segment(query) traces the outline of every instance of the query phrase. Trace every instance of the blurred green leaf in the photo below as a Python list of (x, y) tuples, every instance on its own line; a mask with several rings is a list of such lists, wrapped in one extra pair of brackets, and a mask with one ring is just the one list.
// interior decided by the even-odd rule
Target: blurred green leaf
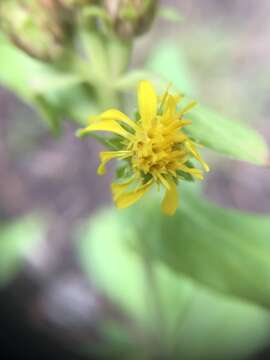
[[(119, 305), (132, 319), (150, 331), (156, 332), (157, 322), (155, 311), (151, 304), (153, 295), (149, 286), (142, 261), (138, 253), (134, 252), (134, 245), (138, 244), (138, 235), (131, 226), (127, 227), (120, 221), (115, 211), (108, 211), (102, 213), (84, 227), (80, 233), (80, 241), (78, 241), (78, 252), (81, 265), (83, 269), (91, 280), (96, 282), (98, 286), (102, 288), (112, 301)], [(187, 301), (193, 288), (191, 284), (184, 280), (180, 281), (172, 276), (170, 270), (161, 263), (155, 269), (155, 275), (158, 279), (158, 292), (161, 299), (162, 306), (166, 313), (164, 327), (170, 328), (175, 322), (175, 318), (179, 311), (179, 307)]]
[(82, 82), (82, 80), (78, 75), (61, 72), (48, 65), (44, 64), (39, 61), (32, 58), (15, 47), (0, 34), (0, 81), (6, 86), (17, 93), (25, 99), (28, 100), (37, 94), (45, 94), (51, 91), (61, 90), (78, 84)]
[(98, 113), (99, 111), (95, 99), (93, 91), (89, 87), (85, 85), (78, 85), (71, 88), (64, 89), (56, 91), (52, 91), (44, 96), (46, 102), (54, 111), (54, 116), (60, 115), (62, 120), (65, 116), (76, 122), (83, 125), (87, 123), (89, 115)]
[(168, 21), (179, 23), (180, 22), (183, 20), (183, 17), (180, 12), (176, 7), (164, 6), (160, 8), (158, 12), (158, 15)]
[(43, 118), (48, 121), (47, 122), (49, 127), (53, 133), (53, 134), (57, 135), (60, 133), (61, 115), (50, 103), (43, 96), (39, 95), (37, 95), (33, 100), (33, 104), (35, 104), (39, 111), (43, 116)]
[(53, 90), (55, 92), (71, 88), (77, 85), (82, 83), (83, 79), (75, 74), (64, 73), (51, 68), (46, 68), (41, 72), (37, 74), (31, 79), (29, 81), (31, 92), (35, 94), (46, 94)]
[(95, 99), (93, 98), (93, 94), (88, 86), (82, 84), (82, 79), (78, 75), (63, 72), (40, 62), (32, 58), (16, 48), (2, 36), (0, 34), (0, 82), (18, 95), (24, 100), (30, 104), (36, 106), (54, 133), (58, 133), (61, 126), (61, 123), (64, 117), (70, 117), (77, 122), (85, 124), (87, 117), (91, 111), (96, 111)]
[(13, 46), (0, 34), (0, 82), (18, 94), (25, 99), (31, 98), (31, 88), (29, 84), (30, 79), (33, 78), (34, 74), (39, 74), (43, 72), (45, 68), (42, 64), (33, 59), (26, 55), (22, 52), (18, 50)]
[(188, 116), (193, 122), (191, 126), (187, 127), (186, 130), (191, 136), (198, 140), (202, 144), (209, 148), (228, 156), (237, 159), (242, 160), (259, 165), (266, 165), (268, 158), (268, 148), (266, 143), (260, 135), (256, 131), (244, 124), (236, 121), (229, 120), (218, 112), (204, 106), (199, 106), (190, 112)]
[(184, 320), (176, 330), (175, 343), (175, 353), (179, 355), (172, 358), (191, 360), (203, 359), (210, 360), (245, 359), (252, 355), (266, 345), (269, 340), (270, 321), (268, 312), (262, 310), (254, 306), (252, 306), (218, 296), (199, 288), (194, 292), (193, 300)]
[(153, 72), (160, 77), (162, 77), (165, 83), (171, 83), (174, 88), (191, 96), (196, 96), (198, 92), (197, 88), (197, 84), (195, 79), (192, 74), (190, 67), (183, 51), (172, 42), (167, 41), (160, 44), (153, 49), (147, 62), (146, 66), (149, 71)]
[(25, 259), (33, 248), (42, 239), (44, 227), (39, 219), (34, 216), (29, 216), (10, 223), (0, 223), (0, 287), (5, 285), (13, 279), (13, 278), (21, 268)]
[[(149, 292), (151, 288), (147, 282), (142, 260), (135, 246), (143, 235), (143, 241), (154, 247), (154, 254), (166, 263), (168, 267), (161, 261), (154, 264), (154, 271), (163, 317), (162, 327), (165, 332), (161, 342), (173, 358), (215, 360), (248, 356), (267, 342), (269, 330), (269, 317), (265, 311), (249, 304), (239, 302), (232, 298), (223, 296), (196, 285), (184, 276), (187, 275), (193, 279), (186, 271), (175, 271), (175, 266), (160, 255), (169, 242), (167, 254), (170, 248), (175, 253), (170, 255), (178, 266), (187, 267), (186, 263), (194, 261), (191, 272), (202, 274), (215, 284), (224, 281), (222, 275), (216, 275), (224, 272), (222, 265), (218, 268), (221, 255), (226, 247), (219, 238), (215, 239), (216, 230), (212, 235), (212, 242), (220, 249), (217, 255), (216, 268), (211, 267), (208, 261), (216, 258), (212, 251), (209, 255), (208, 243), (204, 238), (204, 232), (189, 222), (183, 227), (183, 223), (187, 221), (188, 214), (182, 219), (184, 211), (178, 214), (172, 227), (160, 213), (156, 203), (141, 205), (148, 211), (144, 213), (139, 205), (136, 210), (119, 213), (115, 209), (104, 211), (92, 219), (90, 223), (81, 229), (78, 245), (80, 264), (91, 282), (95, 282), (115, 304), (121, 307), (124, 313), (130, 317), (130, 327), (137, 326), (144, 339), (152, 344), (152, 350), (160, 351), (150, 340), (155, 332), (159, 332), (160, 326), (153, 317), (155, 302)], [(111, 335), (108, 328), (108, 342), (102, 345), (110, 353), (110, 346), (119, 350), (126, 349), (127, 339), (131, 342), (131, 346), (137, 343), (137, 350), (145, 344), (138, 342), (135, 333), (121, 324), (118, 332), (119, 338)], [(192, 235), (193, 228), (202, 243), (206, 242), (205, 246), (196, 247)], [(181, 254), (177, 245), (172, 249), (170, 242), (182, 243)], [(205, 281), (198, 280), (197, 284), (204, 285)], [(196, 213), (193, 221), (198, 222)], [(188, 201), (188, 194), (183, 201)], [(189, 232), (187, 237), (187, 227)], [(198, 229), (201, 233), (197, 234)]]
[[(236, 159), (243, 160), (260, 165), (266, 165), (268, 157), (268, 149), (264, 140), (256, 131), (244, 124), (239, 122), (230, 120), (212, 109), (200, 105), (187, 115), (193, 119), (193, 124), (188, 129), (189, 133), (206, 146), (220, 153)], [(189, 67), (184, 55), (178, 47), (173, 43), (165, 43), (158, 46), (153, 52), (148, 62), (148, 68), (164, 77), (167, 81), (172, 83), (177, 90), (190, 96), (194, 96), (198, 97), (195, 90), (196, 88), (194, 80), (191, 76)]]
[[(182, 184), (180, 207), (174, 217), (165, 217), (158, 209), (158, 204), (153, 203), (148, 206), (143, 202), (143, 209), (137, 208), (136, 216), (130, 213), (126, 215), (132, 218), (139, 228), (143, 226), (145, 233), (145, 238), (152, 254), (170, 267), (176, 273), (187, 276), (200, 284), (222, 293), (240, 298), (268, 308), (270, 307), (270, 285), (269, 281), (270, 273), (270, 216), (264, 216), (254, 215), (238, 211), (223, 209), (209, 203), (198, 194), (190, 190), (193, 185)], [(139, 216), (143, 212), (143, 216)]]

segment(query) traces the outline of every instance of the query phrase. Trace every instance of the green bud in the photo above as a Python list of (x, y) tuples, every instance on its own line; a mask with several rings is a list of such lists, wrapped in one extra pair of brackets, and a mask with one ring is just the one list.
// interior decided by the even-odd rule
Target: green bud
[(62, 4), (62, 0), (2, 0), (0, 4), (0, 25), (2, 29), (16, 46), (20, 48), (31, 56), (47, 62), (56, 61), (62, 54), (65, 47), (72, 37), (73, 20), (73, 12)]
[(112, 21), (113, 27), (116, 34), (122, 38), (128, 39), (142, 34), (148, 30), (152, 23), (155, 17), (158, 4), (158, 0), (103, 0), (103, 3), (106, 10)]

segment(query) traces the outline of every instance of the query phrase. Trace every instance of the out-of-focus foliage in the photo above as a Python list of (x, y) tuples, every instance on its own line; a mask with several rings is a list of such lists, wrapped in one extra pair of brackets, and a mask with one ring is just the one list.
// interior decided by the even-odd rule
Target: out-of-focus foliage
[(268, 147), (264, 140), (256, 131), (242, 123), (231, 120), (222, 115), (218, 112), (208, 107), (200, 106), (198, 108), (193, 110), (190, 117), (193, 122), (193, 126), (187, 129), (190, 135), (199, 140), (205, 146), (220, 153), (235, 159), (242, 160), (258, 165), (266, 165), (268, 158)]
[[(143, 262), (134, 250), (134, 245), (138, 246), (137, 234), (134, 228), (129, 227), (128, 232), (121, 228), (122, 224), (118, 221), (113, 212), (109, 211), (101, 215), (85, 229), (82, 227), (81, 240), (78, 244), (80, 257), (82, 264), (84, 268), (90, 276), (92, 271), (98, 283), (103, 286), (111, 297), (127, 311), (143, 324), (146, 328), (154, 330), (156, 325), (154, 310), (149, 307), (151, 303), (152, 299), (151, 289), (147, 288), (145, 276), (145, 270)], [(169, 271), (163, 264), (159, 264), (155, 270), (155, 275), (158, 276), (159, 290), (160, 294), (163, 298), (163, 303), (167, 302), (166, 313), (167, 321), (171, 322), (175, 317), (181, 302), (184, 303), (191, 290), (191, 286), (184, 281), (179, 281), (171, 276)], [(106, 229), (101, 232), (101, 224), (106, 220)], [(110, 256), (107, 260), (108, 266), (104, 266), (104, 256)], [(102, 243), (98, 240), (105, 238)], [(175, 309), (175, 300), (178, 304)], [(105, 230), (109, 228), (109, 233)], [(128, 269), (128, 271), (123, 271), (123, 269)]]
[(177, 8), (176, 7), (164, 6), (162, 7), (160, 7), (158, 11), (158, 15), (166, 20), (171, 21), (169, 22), (180, 23), (183, 19), (183, 18), (181, 14)]
[[(217, 265), (226, 262), (227, 258), (232, 259), (233, 268), (235, 248), (240, 248), (242, 238), (241, 229), (235, 229), (235, 222), (231, 216), (225, 217), (226, 227), (231, 228), (231, 232), (218, 223), (213, 224), (203, 217), (197, 224), (198, 216), (190, 214), (187, 209), (191, 195), (187, 193), (182, 203), (183, 208), (176, 216), (174, 221), (162, 216), (158, 216), (152, 202), (142, 217), (138, 216), (139, 209), (126, 215), (117, 214), (113, 211), (105, 211), (92, 220), (87, 226), (82, 228), (80, 241), (78, 243), (78, 252), (82, 267), (88, 276), (130, 317), (133, 328), (126, 327), (123, 333), (130, 338), (130, 343), (137, 343), (149, 349), (153, 340), (161, 345), (153, 351), (161, 353), (169, 353), (188, 359), (224, 359), (229, 357), (246, 356), (266, 341), (269, 328), (269, 320), (264, 311), (245, 303), (245, 295), (242, 296), (244, 303), (212, 293), (197, 285), (206, 283), (200, 278), (195, 283), (182, 276), (186, 274), (195, 280), (194, 274), (199, 274), (221, 288), (228, 279), (236, 283), (237, 278), (224, 267)], [(172, 271), (167, 268), (162, 261), (155, 260), (153, 266), (153, 274), (147, 272), (147, 258), (145, 264), (140, 252), (141, 241), (147, 246), (152, 245), (160, 257), (171, 267)], [(134, 328), (144, 328), (148, 344), (143, 345), (134, 333)], [(248, 277), (236, 284), (241, 288), (250, 285)], [(227, 244), (230, 249), (225, 252), (223, 247)], [(220, 248), (217, 258), (215, 248)], [(121, 335), (118, 340), (121, 350)], [(177, 265), (181, 270), (174, 272)], [(249, 254), (249, 261), (252, 262), (252, 255)], [(151, 282), (152, 274), (155, 280)], [(227, 267), (231, 264), (227, 260)], [(217, 267), (211, 266), (215, 262)], [(240, 272), (235, 265), (236, 272)], [(189, 270), (182, 271), (182, 267)]]
[[(180, 209), (172, 219), (160, 215), (155, 198), (149, 197), (135, 208), (119, 214), (115, 209), (103, 212), (81, 227), (78, 242), (78, 256), (83, 270), (118, 308), (126, 321), (119, 323), (114, 319), (104, 317), (103, 330), (108, 339), (108, 346), (91, 348), (117, 357), (124, 353), (126, 358), (143, 358), (157, 353), (161, 357), (169, 353), (179, 358), (214, 360), (247, 356), (266, 341), (269, 331), (269, 319), (262, 306), (268, 309), (270, 305), (269, 218), (219, 208), (203, 200), (200, 192), (193, 192), (187, 187), (182, 187)], [(151, 0), (121, 1), (62, 0), (49, 2), (22, 0), (24, 4), (59, 4), (63, 10), (48, 17), (48, 9), (31, 7), (32, 18), (27, 7), (12, 8), (16, 1), (2, 1), (9, 6), (2, 15), (1, 25), (6, 35), (0, 35), (0, 82), (41, 113), (54, 133), (59, 133), (65, 118), (84, 125), (89, 115), (94, 115), (110, 107), (121, 107), (127, 94), (142, 78), (154, 81), (163, 91), (169, 81), (175, 91), (200, 100), (196, 76), (191, 72), (183, 43), (171, 42), (157, 43), (142, 69), (128, 69), (134, 37), (148, 29), (156, 12), (156, 2)], [(207, 106), (199, 105), (191, 114), (193, 123), (187, 130), (193, 139), (220, 154), (259, 165), (266, 165), (268, 154), (266, 143), (256, 131), (243, 123), (231, 120)], [(23, 258), (43, 235), (43, 226), (34, 216), (14, 223), (0, 224), (0, 286), (9, 282), (21, 267)], [(169, 20), (180, 21), (179, 14), (170, 9), (157, 12)]]
[(13, 222), (4, 222), (0, 223), (0, 287), (6, 285), (20, 270), (28, 255), (30, 254), (34, 247), (38, 245), (44, 235), (44, 227), (40, 219), (35, 216), (29, 216)]
[[(86, 58), (74, 54), (75, 49), (66, 52), (65, 65), (50, 66), (33, 59), (12, 46), (4, 37), (0, 38), (1, 63), (0, 72), (0, 81), (17, 93), (38, 109), (44, 116), (52, 130), (57, 133), (60, 129), (62, 121), (66, 116), (77, 122), (85, 123), (89, 114), (98, 112), (108, 107), (115, 107), (121, 98), (121, 93), (125, 93), (129, 88), (134, 88), (142, 77), (152, 80), (154, 79), (165, 87), (166, 82), (172, 82), (176, 91), (184, 92), (188, 96), (200, 97), (196, 92), (196, 81), (191, 75), (188, 64), (175, 43), (164, 43), (155, 48), (147, 62), (147, 66), (149, 70), (141, 69), (126, 72), (129, 59), (131, 44), (125, 41), (105, 37), (86, 28), (80, 31), (80, 40)], [(194, 124), (188, 128), (189, 135), (204, 145), (222, 154), (238, 159), (261, 165), (267, 164), (268, 151), (266, 143), (256, 131), (239, 122), (229, 120), (209, 107), (200, 105), (190, 114)]]
[[(180, 274), (184, 274), (192, 279), (217, 291), (238, 297), (243, 300), (248, 300), (266, 308), (270, 308), (270, 288), (267, 280), (270, 275), (269, 253), (270, 255), (269, 229), (270, 217), (223, 209), (213, 205), (202, 199), (197, 192), (191, 192), (187, 184), (183, 189), (180, 209), (173, 218), (166, 218), (155, 211), (156, 205), (152, 202), (146, 210), (145, 203), (143, 218), (136, 217), (133, 221), (140, 228), (144, 228), (145, 240), (154, 256), (166, 263), (171, 269)], [(138, 214), (142, 213), (137, 208)]]
[(71, 117), (79, 122), (84, 123), (89, 113), (89, 108), (95, 109), (96, 106), (93, 100), (93, 95), (90, 88), (82, 85), (82, 79), (80, 75), (75, 73), (62, 71), (56, 68), (51, 67), (32, 58), (17, 49), (1, 35), (0, 40), (1, 66), (0, 81), (6, 86), (22, 97), (25, 101), (36, 106), (38, 110), (42, 113), (50, 128), (55, 132), (59, 132), (62, 120), (66, 117)]
[(74, 13), (67, 8), (61, 1), (55, 0), (50, 1), (38, 0), (34, 1), (30, 0), (2, 0), (0, 6), (0, 23), (1, 27), (6, 33), (11, 41), (17, 46), (32, 56), (47, 62), (55, 61), (62, 56), (65, 47), (71, 41), (74, 21)]
[[(268, 148), (262, 137), (254, 130), (239, 121), (234, 121), (230, 120), (211, 108), (199, 104), (198, 107), (191, 112), (191, 117), (193, 124), (188, 130), (189, 134), (206, 146), (220, 153), (240, 160), (244, 160), (255, 164), (266, 165), (268, 154)], [(166, 80), (174, 85), (176, 90), (181, 92), (189, 96), (193, 96), (196, 92), (195, 81), (190, 73), (190, 70), (184, 56), (181, 56), (181, 52), (174, 43), (163, 43), (154, 50), (148, 61), (148, 68), (157, 74), (163, 76)]]
[(221, 297), (196, 288), (184, 321), (176, 331), (176, 351), (179, 355), (179, 358), (197, 360), (198, 358), (208, 360), (246, 359), (266, 344), (269, 339), (270, 319), (268, 313), (256, 307), (250, 306), (244, 303)]

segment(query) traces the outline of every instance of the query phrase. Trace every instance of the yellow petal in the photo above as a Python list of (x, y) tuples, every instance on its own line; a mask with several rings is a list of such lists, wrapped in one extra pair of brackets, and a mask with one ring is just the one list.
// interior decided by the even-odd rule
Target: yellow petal
[(184, 165), (180, 165), (182, 166), (178, 168), (183, 171), (192, 175), (199, 180), (203, 180), (204, 178), (201, 170), (196, 168), (190, 168)]
[(99, 175), (103, 175), (106, 173), (106, 169), (105, 167), (106, 165), (111, 159), (116, 158), (123, 158), (127, 157), (132, 153), (129, 151), (105, 151), (100, 153), (101, 164), (99, 166), (97, 172)]
[(199, 180), (203, 180), (204, 178), (203, 174), (202, 174), (201, 170), (197, 169), (193, 168), (195, 169), (190, 169), (193, 171), (190, 171), (191, 176), (192, 175)]
[(194, 107), (197, 106), (197, 102), (195, 101), (193, 101), (191, 102), (180, 111), (179, 114), (181, 116), (186, 113)]
[(187, 119), (183, 119), (183, 118), (179, 121), (180, 123), (180, 127), (184, 127), (185, 126), (193, 124), (192, 123), (192, 121)]
[(174, 215), (175, 212), (179, 204), (179, 199), (177, 189), (177, 187), (175, 183), (171, 178), (169, 181), (170, 185), (170, 189), (168, 190), (166, 190), (165, 196), (162, 203), (162, 210), (165, 214), (170, 216)]
[(116, 203), (117, 208), (121, 209), (126, 208), (132, 205), (142, 198), (141, 197), (150, 189), (150, 188), (153, 183), (151, 179), (149, 182), (143, 185), (135, 190), (128, 192), (124, 192), (123, 186), (120, 192), (120, 188), (118, 186), (118, 195), (114, 197), (115, 205)]
[(145, 80), (144, 80), (139, 83), (138, 92), (138, 102), (139, 112), (141, 116), (142, 125), (146, 128), (152, 127), (151, 126), (151, 124), (157, 113), (157, 95), (154, 88), (150, 82)]
[(129, 139), (133, 136), (120, 126), (116, 121), (112, 120), (106, 120), (108, 121), (96, 122), (89, 125), (85, 128), (80, 130), (79, 132), (79, 136), (83, 136), (91, 132), (98, 131), (102, 131), (111, 132), (117, 134), (126, 138)]
[[(163, 123), (163, 124), (168, 126), (169, 125), (173, 123), (179, 116), (176, 111), (177, 109), (177, 103), (174, 95), (168, 95), (168, 97), (166, 101), (166, 104), (163, 116), (162, 116), (161, 120)], [(180, 128), (180, 124), (178, 120), (178, 124)]]
[(178, 104), (178, 103), (184, 99), (184, 95), (182, 94), (177, 94), (172, 96), (174, 97), (176, 103)]
[(166, 176), (163, 176), (160, 172), (156, 171), (157, 172), (153, 172), (153, 173), (156, 178), (157, 179), (161, 182), (164, 187), (169, 190), (170, 189), (170, 185), (169, 181), (164, 177)]
[(131, 184), (131, 183), (135, 181), (135, 177), (133, 175), (129, 180), (123, 183), (112, 183), (111, 188), (114, 202), (118, 198)]
[(192, 141), (186, 141), (185, 146), (186, 144), (187, 149), (192, 153), (196, 160), (200, 162), (206, 172), (210, 172), (208, 171), (210, 170), (208, 164), (204, 161), (199, 153), (196, 148), (196, 147)]
[(179, 143), (180, 143), (186, 140), (187, 139), (187, 135), (180, 131), (179, 131), (177, 135), (175, 135), (174, 139)]
[(98, 116), (90, 117), (89, 120), (90, 122), (97, 121), (105, 121), (110, 120), (119, 121), (124, 123), (131, 127), (133, 129), (137, 129), (138, 127), (134, 121), (133, 121), (126, 115), (120, 111), (116, 109), (109, 109)]

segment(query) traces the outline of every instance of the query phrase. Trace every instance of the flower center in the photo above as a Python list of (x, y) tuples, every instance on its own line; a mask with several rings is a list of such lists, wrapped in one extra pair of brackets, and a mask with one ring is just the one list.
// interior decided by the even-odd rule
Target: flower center
[(136, 140), (132, 142), (130, 149), (132, 152), (132, 165), (135, 171), (143, 172), (146, 176), (149, 174), (156, 177), (161, 174), (167, 174), (177, 170), (179, 162), (183, 157), (183, 151), (182, 146), (178, 139), (177, 131), (168, 132), (166, 127), (160, 124), (147, 130), (141, 130), (136, 133)]

